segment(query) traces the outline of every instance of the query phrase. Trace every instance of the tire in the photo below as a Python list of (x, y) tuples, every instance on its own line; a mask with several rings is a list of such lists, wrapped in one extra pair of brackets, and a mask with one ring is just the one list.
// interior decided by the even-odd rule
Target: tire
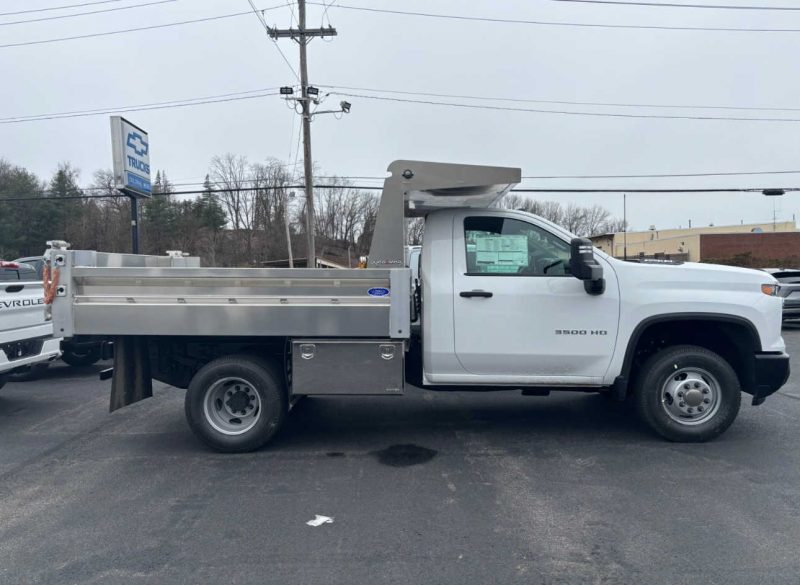
[(634, 402), (640, 418), (657, 433), (668, 440), (676, 442), (701, 442), (708, 441), (722, 434), (734, 421), (739, 411), (741, 400), (741, 391), (738, 377), (730, 364), (716, 353), (698, 346), (683, 345), (666, 349), (650, 357), (639, 371), (636, 379)]
[(0, 389), (2, 389), (4, 387), (8, 380), (8, 378), (6, 374), (0, 374)]
[(91, 366), (101, 359), (101, 351), (99, 345), (91, 345), (89, 346), (70, 346), (65, 348), (61, 357), (64, 362), (73, 367), (79, 368)]
[(197, 437), (214, 450), (230, 453), (238, 453), (254, 451), (265, 445), (281, 428), (288, 410), (287, 398), (281, 370), (270, 362), (254, 356), (239, 355), (219, 358), (209, 363), (199, 370), (191, 380), (185, 399), (185, 414), (190, 427)]
[(26, 382), (38, 379), (49, 367), (49, 362), (43, 362), (20, 368), (19, 370), (15, 370), (6, 374), (9, 380), (15, 382)]

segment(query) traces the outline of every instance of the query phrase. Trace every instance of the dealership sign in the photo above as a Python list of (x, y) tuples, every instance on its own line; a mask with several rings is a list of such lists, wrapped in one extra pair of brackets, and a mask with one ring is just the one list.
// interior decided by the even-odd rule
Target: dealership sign
[(112, 116), (111, 121), (112, 149), (113, 155), (115, 184), (117, 188), (130, 194), (149, 197), (152, 192), (150, 173), (149, 148), (149, 141), (148, 134), (142, 129), (123, 118), (118, 116)]

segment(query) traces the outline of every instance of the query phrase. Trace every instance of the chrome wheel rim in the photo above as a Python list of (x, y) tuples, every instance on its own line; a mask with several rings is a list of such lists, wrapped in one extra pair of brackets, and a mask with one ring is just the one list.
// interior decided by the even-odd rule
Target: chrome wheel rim
[(240, 435), (252, 429), (257, 423), (261, 416), (261, 399), (253, 384), (241, 378), (235, 377), (228, 377), (216, 381), (207, 389), (204, 400), (204, 415), (210, 426), (220, 433), (227, 435)]
[(712, 374), (703, 369), (695, 367), (685, 367), (671, 373), (662, 386), (660, 399), (661, 405), (667, 415), (674, 421), (680, 424), (690, 426), (696, 425), (706, 422), (716, 415), (720, 406), (721, 399), (719, 382)]

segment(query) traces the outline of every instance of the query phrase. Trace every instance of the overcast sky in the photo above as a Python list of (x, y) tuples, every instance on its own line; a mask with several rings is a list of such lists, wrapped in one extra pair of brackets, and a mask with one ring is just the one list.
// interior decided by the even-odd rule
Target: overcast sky
[[(799, 120), (776, 122), (629, 118), (473, 109), (330, 95), (324, 106), (336, 107), (342, 98), (352, 102), (352, 113), (338, 120), (329, 115), (314, 119), (313, 155), (326, 174), (381, 177), (390, 161), (399, 158), (519, 166), (525, 175), (648, 174), (800, 170), (800, 32), (729, 32), (594, 28), (457, 20), (350, 10), (336, 4), (452, 15), (557, 22), (729, 28), (800, 28), (800, 12), (640, 7), (537, 0), (340, 0), (326, 13), (340, 35), (328, 42), (314, 40), (309, 47), (310, 81), (326, 92), (336, 86), (528, 100), (798, 109), (794, 111), (641, 108), (488, 101), (353, 91), (358, 94), (505, 107), (605, 113), (786, 118)], [(244, 92), (298, 83), (253, 13), (201, 23), (53, 43), (0, 48), (0, 118), (136, 105)], [(300, 120), (278, 96), (123, 114), (150, 132), (152, 166), (166, 170), (174, 183), (202, 181), (213, 155), (232, 152), (256, 161), (271, 157), (294, 161)], [(79, 8), (0, 16), (0, 45), (141, 27), (248, 11), (248, 0), (180, 0), (78, 17), (20, 24), (5, 23), (151, 3), (157, 0), (113, 0)], [(0, 125), (0, 156), (47, 178), (61, 161), (80, 168), (82, 184), (89, 184), (94, 170), (112, 166), (108, 114)], [(773, 201), (758, 194), (628, 196), (628, 218), (634, 228), (700, 225), (772, 220)], [(524, 187), (643, 188), (800, 186), (800, 175), (651, 179), (525, 180)], [(1, 0), (3, 14), (98, 0)], [(548, 197), (603, 205), (621, 216), (623, 196), (604, 194)], [(707, 5), (798, 6), (795, 0), (703, 0)], [(800, 213), (800, 194), (788, 194), (778, 202), (778, 220)], [(292, 12), (287, 5), (264, 13), (268, 23), (288, 28)], [(297, 45), (285, 38), (279, 45), (297, 69)], [(323, 6), (309, 5), (309, 27), (322, 23)], [(259, 9), (277, 6), (280, 0), (256, 0)]]

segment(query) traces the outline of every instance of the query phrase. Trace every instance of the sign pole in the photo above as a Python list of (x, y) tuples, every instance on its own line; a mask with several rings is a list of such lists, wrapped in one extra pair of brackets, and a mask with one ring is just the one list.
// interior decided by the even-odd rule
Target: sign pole
[(130, 201), (131, 225), (132, 253), (135, 254), (139, 254), (139, 232), (138, 209), (138, 197), (134, 194), (128, 193)]

